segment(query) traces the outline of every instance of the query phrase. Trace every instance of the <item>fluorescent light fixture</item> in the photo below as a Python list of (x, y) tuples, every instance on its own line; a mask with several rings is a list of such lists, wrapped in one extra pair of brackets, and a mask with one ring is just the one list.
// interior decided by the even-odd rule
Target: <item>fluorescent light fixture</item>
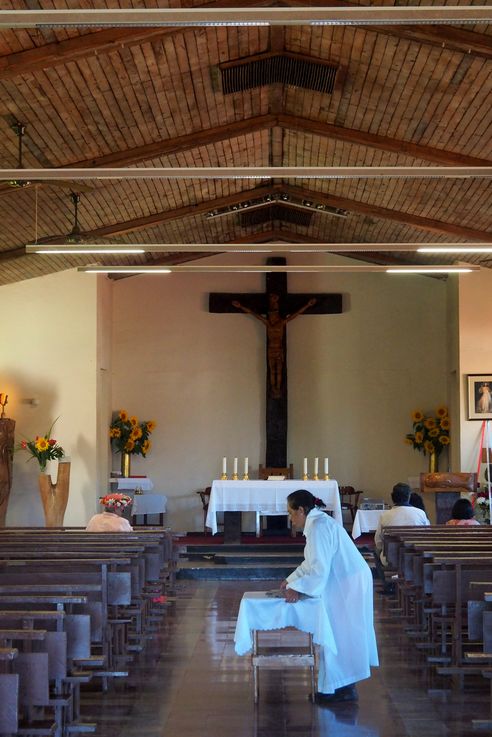
[(310, 24), (341, 25), (421, 24), (425, 23), (440, 24), (487, 23), (492, 21), (492, 7), (484, 5), (471, 6), (352, 7), (302, 8), (293, 7), (241, 8), (197, 8), (74, 10), (2, 10), (0, 14), (0, 27), (9, 28), (97, 27), (179, 26), (268, 25), (303, 25)]
[(99, 254), (112, 255), (135, 254), (141, 254), (145, 253), (145, 247), (128, 246), (116, 247), (108, 245), (107, 247), (94, 245), (94, 246), (89, 245), (86, 247), (68, 245), (59, 245), (55, 246), (30, 244), (26, 246), (26, 253), (32, 253), (50, 255), (58, 254), (73, 255), (86, 255)]
[(442, 243), (437, 246), (425, 246), (420, 243), (359, 243), (331, 243), (327, 242), (301, 243), (291, 243), (277, 241), (269, 243), (192, 243), (188, 244), (178, 243), (148, 243), (109, 245), (100, 244), (88, 245), (83, 247), (70, 244), (30, 244), (26, 245), (26, 253), (32, 253), (52, 255), (57, 254), (72, 254), (85, 255), (98, 254), (102, 255), (142, 253), (146, 252), (167, 253), (192, 253), (196, 252), (217, 253), (235, 253), (258, 252), (298, 253), (391, 252), (426, 252), (430, 253), (439, 252), (446, 253), (481, 252), (486, 253), (492, 251), (492, 244), (478, 243), (472, 246), (468, 245), (460, 246), (454, 243)]
[[(54, 180), (161, 179), (268, 179), (274, 178), (287, 179), (295, 178), (304, 179), (416, 178), (492, 178), (492, 166), (474, 167), (454, 167), (420, 166), (410, 167), (397, 166), (393, 167), (152, 167), (80, 168), (22, 169), (22, 179), (49, 181)], [(19, 169), (1, 169), (0, 180), (7, 181), (19, 178)]]
[(419, 253), (436, 254), (481, 254), (492, 253), (492, 244), (487, 245), (481, 245), (473, 246), (465, 245), (461, 246), (457, 245), (449, 246), (429, 246), (421, 247), (417, 249)]
[(255, 273), (274, 272), (297, 273), (325, 273), (376, 272), (399, 273), (421, 273), (426, 274), (439, 273), (463, 273), (480, 270), (479, 266), (470, 265), (470, 267), (452, 266), (413, 266), (404, 265), (395, 267), (386, 265), (367, 264), (361, 265), (228, 265), (201, 265), (170, 265), (165, 267), (157, 266), (91, 266), (79, 267), (78, 271), (89, 273), (122, 274), (142, 274), (177, 273), (204, 273), (208, 272), (219, 273)]

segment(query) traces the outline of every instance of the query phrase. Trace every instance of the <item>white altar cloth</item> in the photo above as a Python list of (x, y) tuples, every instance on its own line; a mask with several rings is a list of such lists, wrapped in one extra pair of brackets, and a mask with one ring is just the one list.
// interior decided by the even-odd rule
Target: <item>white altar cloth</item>
[(161, 514), (166, 512), (167, 502), (167, 498), (165, 495), (156, 493), (137, 494), (133, 496), (133, 502), (132, 515), (138, 515)]
[(153, 484), (150, 478), (146, 477), (136, 478), (138, 477), (114, 477), (110, 479), (110, 484), (116, 484), (117, 491), (123, 491), (134, 490), (139, 488), (143, 491), (151, 491), (153, 488)]
[(327, 511), (333, 511), (333, 516), (336, 521), (343, 525), (338, 483), (334, 480), (321, 481), (286, 480), (280, 481), (249, 480), (227, 481), (214, 480), (212, 486), (206, 520), (206, 525), (211, 529), (213, 534), (217, 534), (217, 513), (227, 511), (252, 512), (261, 512), (265, 515), (287, 513), (287, 496), (292, 492), (299, 489), (306, 489), (325, 502)]
[(326, 610), (322, 599), (317, 597), (308, 597), (293, 604), (288, 603), (282, 598), (267, 597), (266, 592), (245, 592), (242, 598), (239, 610), (234, 639), (235, 643), (235, 652), (239, 655), (244, 655), (252, 649), (253, 645), (252, 630), (272, 630), (293, 627), (304, 632), (312, 634), (314, 643), (328, 648), (336, 654), (336, 647)]
[(385, 509), (375, 510), (364, 510), (358, 509), (355, 516), (352, 531), (352, 536), (354, 540), (364, 533), (367, 532), (375, 531), (377, 528), (380, 516), (384, 513)]

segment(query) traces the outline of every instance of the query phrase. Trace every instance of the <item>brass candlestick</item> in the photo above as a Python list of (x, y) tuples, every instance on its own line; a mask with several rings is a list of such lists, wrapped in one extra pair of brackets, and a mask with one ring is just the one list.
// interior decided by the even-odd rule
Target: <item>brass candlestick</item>
[(228, 477), (226, 473), (223, 473), (220, 478), (220, 480), (224, 480), (223, 481), (228, 479)]
[(303, 474), (303, 477), (302, 477), (304, 481), (310, 480), (309, 479), (309, 478), (308, 474)]
[(237, 473), (233, 473), (232, 478), (232, 480), (237, 481), (238, 479), (238, 475)]
[(313, 480), (316, 481), (320, 480), (319, 479), (319, 478), (318, 474), (314, 474), (313, 476)]
[(245, 473), (243, 476), (243, 480), (247, 481), (248, 479), (249, 481), (249, 477), (248, 473)]
[(325, 482), (326, 480), (330, 480), (330, 478), (329, 474), (325, 474), (324, 477)]

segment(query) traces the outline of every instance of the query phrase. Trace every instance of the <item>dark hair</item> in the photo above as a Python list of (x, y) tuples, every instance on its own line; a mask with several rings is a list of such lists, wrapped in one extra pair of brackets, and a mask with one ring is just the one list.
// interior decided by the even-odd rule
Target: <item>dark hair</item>
[(411, 489), (409, 485), (402, 482), (398, 482), (393, 488), (391, 496), (392, 500), (395, 505), (404, 505), (409, 503), (411, 493)]
[(422, 498), (421, 495), (416, 492), (412, 491), (410, 497), (409, 501), (410, 505), (416, 508), (418, 508), (425, 512), (425, 506)]
[(464, 520), (468, 519), (472, 519), (474, 515), (474, 511), (471, 503), (468, 499), (464, 498), (460, 498), (454, 503), (451, 514), (452, 519)]
[(309, 491), (303, 489), (297, 490), (288, 495), (287, 502), (292, 509), (297, 510), (302, 507), (307, 515), (314, 507), (322, 508), (326, 506), (322, 500), (317, 498)]

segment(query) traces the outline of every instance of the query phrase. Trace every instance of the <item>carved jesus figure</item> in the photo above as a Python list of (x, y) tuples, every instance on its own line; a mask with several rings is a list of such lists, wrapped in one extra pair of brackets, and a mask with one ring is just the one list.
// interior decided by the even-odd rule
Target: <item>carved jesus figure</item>
[(244, 306), (239, 301), (232, 301), (232, 305), (247, 314), (251, 315), (262, 322), (266, 328), (268, 344), (267, 356), (269, 371), (269, 376), (272, 395), (277, 398), (280, 396), (281, 391), (283, 367), (285, 358), (284, 343), (284, 336), (287, 323), (291, 321), (311, 307), (316, 303), (316, 299), (312, 298), (301, 308), (294, 313), (284, 318), (280, 316), (279, 309), (279, 296), (271, 292), (268, 296), (269, 305), (266, 319), (262, 314), (257, 313), (249, 308)]

